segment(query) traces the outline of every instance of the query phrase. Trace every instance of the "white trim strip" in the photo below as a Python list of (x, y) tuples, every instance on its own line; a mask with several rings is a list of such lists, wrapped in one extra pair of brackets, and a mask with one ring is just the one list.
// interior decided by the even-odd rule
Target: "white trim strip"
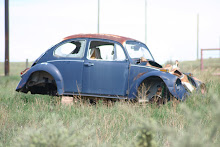
[(131, 66), (141, 67), (146, 68), (148, 68), (160, 71), (159, 69), (152, 67), (148, 66), (138, 65), (131, 64)]
[(84, 62), (84, 60), (51, 60), (46, 62), (55, 62), (66, 61), (71, 62), (69, 61), (80, 62)]

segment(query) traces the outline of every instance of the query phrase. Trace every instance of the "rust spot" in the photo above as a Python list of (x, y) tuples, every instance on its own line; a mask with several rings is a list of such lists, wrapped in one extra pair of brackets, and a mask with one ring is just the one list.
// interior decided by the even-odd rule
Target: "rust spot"
[(176, 86), (175, 88), (176, 84), (175, 86), (176, 82), (174, 82), (173, 88), (174, 86), (173, 91), (175, 94), (176, 92)]
[(134, 79), (133, 81), (137, 80), (139, 78), (146, 73), (148, 72), (142, 72), (144, 73), (139, 73)]
[(25, 83), (24, 81), (23, 83), (19, 84), (19, 88), (22, 88)]
[(116, 41), (122, 44), (126, 41), (128, 40), (132, 40), (137, 41), (137, 40), (130, 38), (116, 35), (108, 34), (75, 34), (77, 35), (72, 35), (64, 38), (63, 40), (71, 39), (76, 38), (91, 38), (106, 39)]

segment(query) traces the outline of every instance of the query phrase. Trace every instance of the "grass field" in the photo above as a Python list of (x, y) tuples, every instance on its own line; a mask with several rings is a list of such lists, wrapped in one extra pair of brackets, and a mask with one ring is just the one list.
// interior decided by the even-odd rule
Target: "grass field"
[[(187, 61), (180, 64), (182, 71), (190, 71), (197, 77), (206, 82), (208, 92), (204, 95), (197, 93), (193, 93), (185, 102), (179, 103), (170, 102), (162, 106), (151, 104), (141, 105), (122, 101), (107, 105), (101, 101), (95, 105), (91, 105), (86, 102), (78, 102), (70, 106), (63, 105), (59, 104), (54, 97), (38, 95), (22, 94), (14, 91), (20, 79), (19, 74), (25, 68), (25, 63), (11, 63), (10, 76), (6, 77), (3, 76), (3, 63), (0, 63), (0, 146), (51, 146), (55, 147), (68, 146), (155, 146), (164, 146), (168, 147), (177, 146), (183, 147), (187, 146), (220, 146), (220, 80), (219, 76), (213, 76), (212, 73), (219, 72), (220, 62), (216, 62), (217, 66), (208, 66), (206, 71), (200, 73), (199, 66), (199, 61)], [(212, 58), (205, 63), (213, 63)]]

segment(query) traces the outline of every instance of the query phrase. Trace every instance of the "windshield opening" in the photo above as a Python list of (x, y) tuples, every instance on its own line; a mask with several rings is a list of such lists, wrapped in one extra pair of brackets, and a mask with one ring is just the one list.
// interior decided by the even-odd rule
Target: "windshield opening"
[(144, 58), (148, 60), (153, 60), (154, 62), (154, 59), (151, 54), (147, 47), (147, 46), (142, 43), (134, 41), (127, 41), (126, 44), (126, 48), (130, 57), (133, 59), (137, 59)]

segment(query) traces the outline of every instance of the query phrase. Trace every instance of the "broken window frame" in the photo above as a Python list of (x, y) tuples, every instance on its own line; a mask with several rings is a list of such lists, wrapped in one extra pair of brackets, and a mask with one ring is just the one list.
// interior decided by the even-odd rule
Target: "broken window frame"
[[(83, 58), (85, 53), (87, 41), (86, 39), (73, 39), (75, 40), (70, 40), (63, 42), (56, 47), (53, 52), (53, 56), (57, 57), (72, 58)], [(81, 47), (80, 48), (77, 54), (74, 55), (78, 55), (79, 53), (79, 56), (68, 56), (72, 54), (62, 55), (56, 54), (56, 51), (62, 46), (68, 43), (75, 42), (77, 41), (82, 41)], [(74, 48), (73, 52), (75, 50)]]
[[(149, 56), (145, 59), (151, 59), (149, 60), (155, 61), (150, 51), (146, 45), (140, 42), (128, 40), (127, 42), (126, 40), (125, 47), (126, 49), (128, 54), (131, 59), (139, 59), (144, 56), (136, 57), (133, 56), (134, 53), (129, 52), (130, 50), (127, 45), (130, 44), (134, 44), (134, 43), (138, 44), (147, 51), (148, 55)], [(151, 58), (148, 58), (149, 57)]]

